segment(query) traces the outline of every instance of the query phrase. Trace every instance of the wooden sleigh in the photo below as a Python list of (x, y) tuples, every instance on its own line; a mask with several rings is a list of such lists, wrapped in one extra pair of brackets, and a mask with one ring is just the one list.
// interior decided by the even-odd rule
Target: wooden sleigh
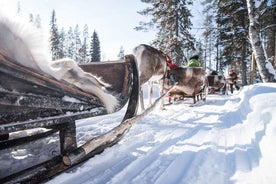
[[(187, 67), (185, 68), (181, 68), (173, 69), (172, 68), (171, 73), (177, 83), (173, 88), (169, 90), (169, 103), (171, 103), (171, 98), (175, 98), (174, 99), (178, 98), (182, 99), (187, 98), (193, 98), (193, 102), (195, 103), (200, 100), (201, 100), (205, 101), (208, 93), (208, 79), (206, 78), (205, 71), (203, 68), (199, 67)], [(166, 90), (168, 87), (173, 85), (171, 80), (167, 78), (166, 78), (164, 86)]]
[[(97, 96), (88, 93), (65, 81), (59, 81), (45, 74), (38, 73), (31, 69), (20, 65), (0, 53), (0, 151), (16, 146), (24, 144), (57, 132), (59, 134), (60, 154), (44, 162), (31, 166), (27, 165), (25, 169), (11, 173), (6, 171), (5, 175), (0, 177), (0, 183), (36, 183), (47, 180), (57, 174), (66, 170), (103, 151), (106, 147), (110, 147), (118, 142), (129, 128), (129, 126), (124, 126), (123, 122), (135, 116), (137, 110), (139, 82), (135, 58), (131, 55), (127, 55), (123, 61), (105, 62), (101, 62), (81, 65), (82, 69), (100, 77), (107, 83), (113, 85), (107, 90), (118, 98), (120, 103), (116, 110), (119, 111), (127, 104), (126, 111), (121, 123), (108, 132), (93, 138), (80, 146), (77, 146), (76, 133), (76, 120), (107, 114), (107, 111)], [(9, 139), (9, 134), (20, 131), (30, 130), (36, 128), (44, 128), (48, 131), (30, 136), (25, 136), (14, 139)], [(75, 100), (64, 100), (68, 97)]]

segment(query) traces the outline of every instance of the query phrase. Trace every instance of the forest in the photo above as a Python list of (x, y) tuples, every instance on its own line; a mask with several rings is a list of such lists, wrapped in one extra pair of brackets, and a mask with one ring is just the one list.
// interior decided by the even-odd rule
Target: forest
[[(152, 29), (158, 30), (155, 39), (150, 42), (151, 45), (161, 50), (172, 57), (174, 62), (180, 66), (184, 66), (187, 62), (189, 57), (194, 54), (199, 54), (204, 68), (210, 70), (214, 70), (222, 74), (227, 73), (227, 70), (234, 69), (239, 73), (241, 85), (246, 85), (254, 83), (257, 81), (268, 82), (275, 82), (274, 74), (266, 67), (271, 64), (275, 70), (276, 66), (275, 58), (276, 54), (275, 40), (276, 18), (276, 0), (237, 0), (233, 1), (223, 0), (201, 0), (201, 4), (203, 8), (201, 13), (204, 18), (202, 26), (193, 25), (192, 19), (191, 8), (194, 4), (194, 0), (141, 0), (141, 3), (145, 3), (148, 7), (136, 13), (151, 18), (148, 22), (140, 22), (134, 29), (138, 31), (146, 31)], [(53, 9), (50, 25), (51, 45), (52, 58), (57, 59), (65, 57), (69, 57), (73, 58), (80, 63), (92, 62), (101, 60), (101, 55), (100, 40), (95, 30), (90, 38), (87, 25), (84, 26), (82, 34), (78, 25), (74, 28), (70, 27), (68, 30), (58, 27), (57, 21), (58, 17)], [(200, 38), (195, 37), (193, 33), (192, 27), (196, 27), (201, 30), (203, 34)], [(124, 50), (122, 46), (118, 54), (118, 59), (124, 58)], [(33, 21), (32, 15), (30, 15), (30, 21)], [(37, 21), (34, 21), (38, 26)]]
[(227, 69), (233, 68), (240, 74), (242, 86), (254, 82), (257, 77), (264, 82), (275, 82), (275, 77), (270, 73), (266, 67), (266, 63), (269, 62), (275, 67), (275, 58), (276, 52), (275, 43), (276, 15), (275, 17), (276, 4), (276, 0), (237, 0), (233, 1), (223, 0), (202, 0), (204, 20), (203, 31), (203, 35), (199, 41), (191, 34), (192, 21), (191, 23), (191, 12), (188, 6), (193, 6), (193, 0), (177, 0), (167, 1), (159, 0), (155, 1), (149, 0), (142, 0), (142, 2), (150, 4), (150, 7), (139, 12), (141, 14), (152, 17), (151, 22), (142, 22), (135, 28), (138, 30), (149, 29), (156, 26), (159, 31), (157, 37), (152, 43), (158, 48), (172, 55), (177, 64), (181, 65), (181, 62), (187, 62), (187, 56), (191, 55), (190, 50), (196, 51), (201, 57), (204, 67), (222, 73)]

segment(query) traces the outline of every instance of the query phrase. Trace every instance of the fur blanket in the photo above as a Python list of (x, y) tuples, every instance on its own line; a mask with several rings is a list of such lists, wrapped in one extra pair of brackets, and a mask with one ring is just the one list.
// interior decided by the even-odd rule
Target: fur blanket
[(106, 91), (106, 89), (109, 85), (104, 82), (99, 78), (88, 73), (83, 71), (77, 64), (74, 60), (67, 58), (55, 61), (51, 61), (49, 51), (48, 53), (49, 48), (47, 38), (43, 35), (42, 31), (37, 29), (31, 24), (17, 17), (4, 15), (1, 11), (0, 13), (0, 52), (9, 57), (13, 59), (17, 62), (22, 65), (33, 69), (41, 73), (45, 73), (52, 76), (58, 80), (63, 80), (73, 84), (81, 89), (85, 91), (93, 94), (99, 98), (103, 103), (109, 113), (113, 112), (116, 107), (118, 103), (117, 99)]

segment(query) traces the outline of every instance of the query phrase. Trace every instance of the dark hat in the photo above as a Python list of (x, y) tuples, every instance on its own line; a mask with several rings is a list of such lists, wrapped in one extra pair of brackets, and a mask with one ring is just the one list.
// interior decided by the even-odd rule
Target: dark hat
[(199, 59), (199, 55), (195, 55), (189, 58), (191, 59), (189, 60), (194, 59), (198, 60)]

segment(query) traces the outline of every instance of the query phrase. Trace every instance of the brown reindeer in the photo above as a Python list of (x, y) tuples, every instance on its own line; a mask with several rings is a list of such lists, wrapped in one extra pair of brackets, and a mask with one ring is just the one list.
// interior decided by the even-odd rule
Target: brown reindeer
[(209, 94), (215, 94), (217, 92), (221, 92), (223, 94), (227, 94), (226, 82), (226, 78), (222, 75), (220, 75), (217, 73), (213, 71), (212, 73), (211, 73), (207, 76), (209, 84)]
[[(176, 85), (171, 89), (169, 91), (169, 95), (172, 96), (179, 96), (182, 98), (186, 97), (191, 98), (193, 98), (195, 104), (199, 99), (200, 98), (204, 100), (205, 100), (207, 95), (208, 84), (208, 80), (205, 74), (205, 70), (203, 68), (199, 67), (186, 67), (184, 68), (172, 69), (171, 72), (175, 78), (176, 82), (177, 80), (177, 85)], [(164, 84), (164, 90), (168, 90), (168, 89), (171, 85), (171, 81), (167, 79), (166, 79)], [(170, 98), (169, 101), (170, 103)]]
[[(143, 98), (143, 94), (142, 85), (148, 82), (149, 86), (148, 91), (148, 95), (149, 105), (153, 104), (152, 103), (152, 92), (153, 83), (154, 81), (158, 81), (160, 85), (162, 84), (161, 80), (164, 76), (166, 72), (166, 56), (163, 52), (152, 47), (148, 45), (142, 44), (139, 45), (133, 49), (133, 54), (136, 58), (138, 67), (140, 84), (140, 93), (139, 91), (140, 104), (141, 108), (144, 112), (145, 108)], [(159, 91), (160, 97), (162, 94), (162, 86), (158, 86), (160, 87)]]

